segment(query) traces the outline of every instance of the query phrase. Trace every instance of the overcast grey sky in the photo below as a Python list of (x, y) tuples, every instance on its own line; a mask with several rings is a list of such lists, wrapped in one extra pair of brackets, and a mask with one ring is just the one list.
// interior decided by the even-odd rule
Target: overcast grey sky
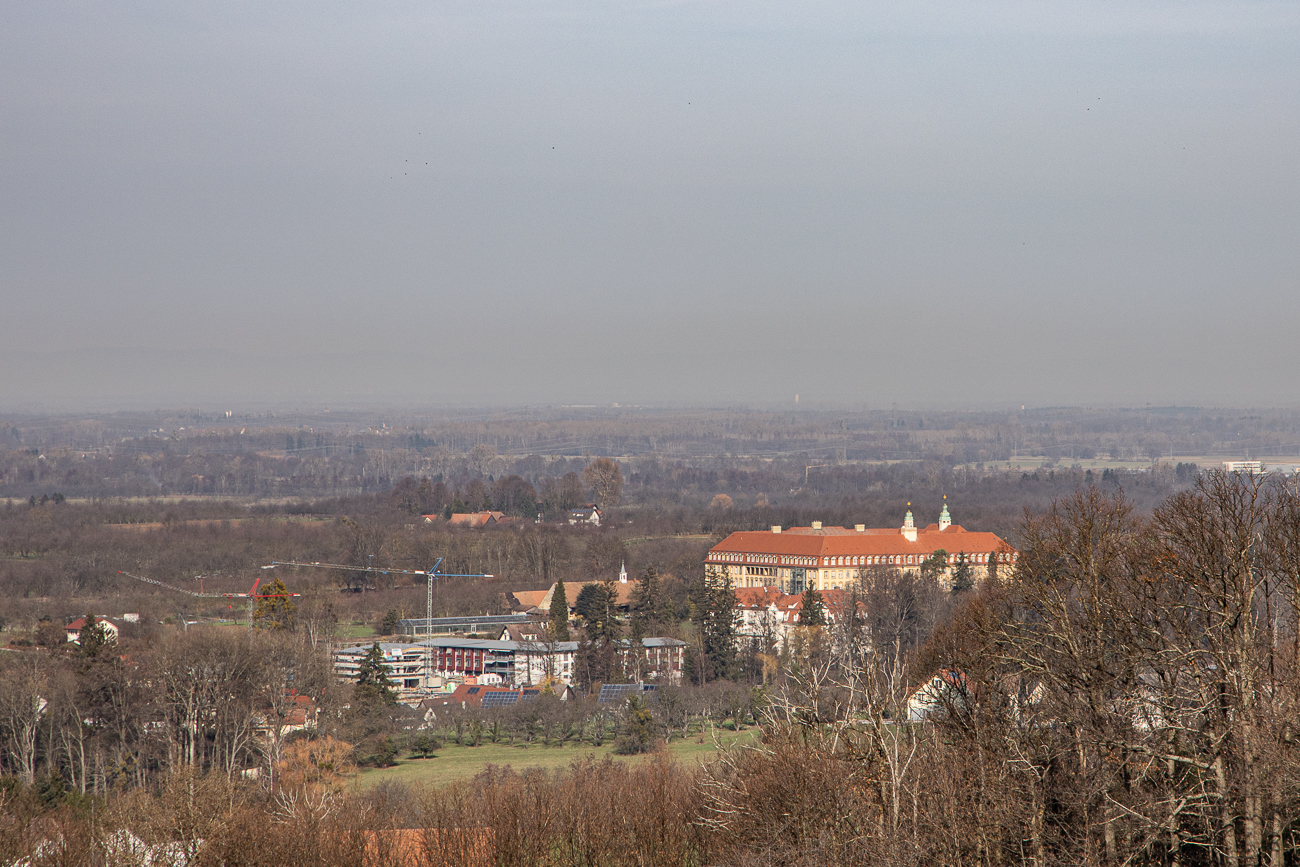
[(754, 403), (937, 404), (1062, 403), (1300, 403), (1300, 4), (1292, 2), (513, 2), (8, 2), (0, 5), (0, 284), (3, 301), (0, 406), (358, 399), (491, 403), (594, 402)]

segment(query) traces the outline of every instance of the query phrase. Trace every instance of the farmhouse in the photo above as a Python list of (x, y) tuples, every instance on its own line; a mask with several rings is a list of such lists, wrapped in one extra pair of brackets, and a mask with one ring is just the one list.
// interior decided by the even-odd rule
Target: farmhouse
[(594, 503), (580, 505), (568, 511), (568, 525), (578, 525), (599, 527), (603, 514), (600, 508)]

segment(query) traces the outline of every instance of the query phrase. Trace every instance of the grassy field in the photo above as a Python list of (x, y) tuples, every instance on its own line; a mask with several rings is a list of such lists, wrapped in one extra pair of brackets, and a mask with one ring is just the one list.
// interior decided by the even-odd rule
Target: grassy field
[(338, 637), (346, 639), (366, 639), (381, 640), (381, 637), (376, 634), (374, 626), (370, 624), (362, 624), (349, 623), (345, 624), (340, 624), (336, 633)]
[[(638, 762), (647, 760), (648, 756), (614, 756), (610, 743), (598, 748), (589, 744), (560, 746), (514, 746), (485, 743), (475, 747), (447, 744), (430, 759), (404, 759), (394, 767), (364, 770), (355, 778), (354, 785), (363, 790), (385, 781), (393, 781), (417, 785), (443, 785), (471, 779), (489, 764), (521, 771), (527, 768), (558, 769), (567, 767), (576, 760), (590, 756), (600, 760), (607, 756), (621, 762)], [(674, 739), (667, 748), (669, 755), (680, 762), (701, 762), (716, 754), (717, 748), (710, 733), (702, 737), (694, 734), (686, 739)], [(724, 745), (751, 742), (759, 730), (750, 728), (738, 733), (724, 730), (717, 731), (718, 743)]]

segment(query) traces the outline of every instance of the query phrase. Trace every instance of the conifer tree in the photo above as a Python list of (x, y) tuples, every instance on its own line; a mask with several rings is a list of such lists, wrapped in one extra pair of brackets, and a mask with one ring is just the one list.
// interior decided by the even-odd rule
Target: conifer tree
[(86, 614), (85, 623), (79, 634), (79, 655), (88, 658), (94, 658), (107, 648), (113, 647), (116, 642), (114, 635), (103, 623), (95, 618), (93, 614)]
[(708, 670), (695, 674), (699, 682), (715, 678), (732, 678), (736, 672), (736, 634), (738, 614), (736, 597), (729, 575), (709, 567), (700, 581), (693, 587), (691, 596), (692, 618), (699, 632), (703, 653)]
[(816, 627), (828, 625), (827, 624), (824, 604), (821, 595), (810, 585), (804, 592), (799, 620), (799, 625), (804, 626)]
[(261, 628), (276, 630), (293, 630), (295, 623), (295, 614), (296, 608), (283, 581), (277, 577), (268, 588), (264, 588), (264, 593), (258, 594), (256, 607), (252, 616), (253, 624)]
[(642, 629), (659, 623), (662, 606), (661, 593), (657, 571), (654, 566), (649, 566), (642, 575), (638, 583), (632, 599), (632, 621)]
[(555, 641), (570, 641), (569, 624), (569, 608), (564, 581), (557, 581), (551, 599), (549, 610), (551, 634)]
[(374, 704), (396, 705), (397, 696), (384, 661), (383, 652), (378, 642), (375, 642), (362, 660), (358, 668), (356, 687), (354, 691), (354, 702), (361, 705)]
[(955, 595), (972, 589), (974, 585), (972, 570), (965, 552), (957, 554), (957, 563), (954, 570), (951, 591)]

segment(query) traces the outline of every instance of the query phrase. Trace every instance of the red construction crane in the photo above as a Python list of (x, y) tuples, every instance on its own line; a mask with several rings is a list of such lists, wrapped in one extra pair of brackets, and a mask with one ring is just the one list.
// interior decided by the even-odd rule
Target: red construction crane
[(196, 576), (200, 583), (200, 591), (196, 592), (157, 580), (136, 575), (119, 570), (118, 574), (122, 574), (137, 580), (177, 592), (200, 598), (248, 599), (249, 619), (249, 625), (251, 629), (255, 601), (260, 599), (301, 597), (299, 593), (259, 594), (257, 590), (260, 580), (260, 576), (255, 580), (249, 591), (245, 593), (235, 592), (211, 593), (203, 592), (202, 585), (203, 578), (211, 576)]

